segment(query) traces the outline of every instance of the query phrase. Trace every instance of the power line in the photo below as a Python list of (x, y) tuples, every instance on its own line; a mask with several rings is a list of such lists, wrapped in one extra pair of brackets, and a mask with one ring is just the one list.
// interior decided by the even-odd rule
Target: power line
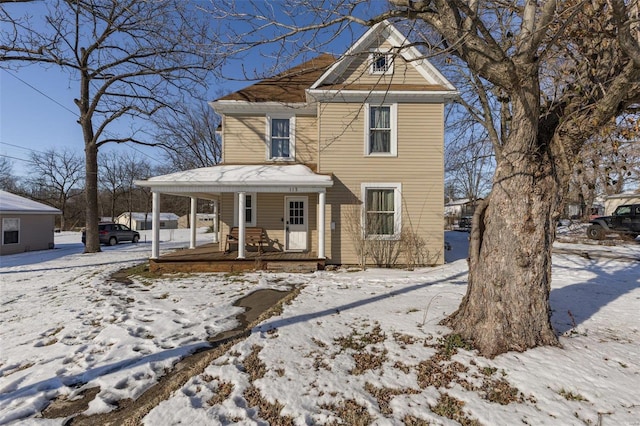
[[(45, 97), (72, 114), (77, 118), (80, 117), (78, 113), (70, 109), (50, 96), (40, 90), (11, 72), (5, 69), (2, 70), (16, 79)], [(135, 143), (131, 143), (128, 147), (157, 163), (161, 164), (161, 162), (157, 159), (132, 146)], [(27, 149), (36, 152), (42, 152), (27, 148), (3, 142), (2, 144), (18, 148)], [(110, 132), (104, 131), (105, 135), (109, 137), (116, 137)], [(16, 158), (14, 158), (23, 161), (28, 161)]]
[(9, 143), (2, 141), (0, 141), (0, 145), (5, 145), (20, 149), (21, 149), (37, 153), (44, 154), (44, 152), (30, 148)]
[(72, 114), (77, 118), (79, 117), (78, 113), (72, 110), (63, 104), (53, 98), (34, 86), (19, 77), (11, 72), (3, 68), (3, 71), (37, 92), (53, 102), (59, 106)]
[(3, 157), (15, 160), (21, 161), (27, 163), (35, 164), (33, 161), (20, 158), (0, 153), (0, 157)]

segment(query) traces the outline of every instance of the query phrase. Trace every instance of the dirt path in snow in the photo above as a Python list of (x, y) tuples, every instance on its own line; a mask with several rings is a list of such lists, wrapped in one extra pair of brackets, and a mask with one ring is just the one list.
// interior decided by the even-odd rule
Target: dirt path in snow
[(217, 358), (225, 353), (229, 348), (240, 340), (248, 336), (254, 326), (277, 313), (276, 307), (293, 299), (299, 294), (299, 290), (280, 291), (269, 289), (262, 289), (254, 292), (236, 301), (233, 306), (245, 307), (245, 311), (235, 317), (241, 323), (238, 327), (218, 334), (210, 339), (211, 347), (200, 350), (184, 358), (175, 364), (173, 369), (135, 400), (128, 399), (120, 401), (119, 407), (112, 412), (87, 416), (80, 414), (88, 408), (89, 404), (99, 392), (99, 388), (91, 388), (82, 393), (82, 398), (71, 401), (63, 399), (53, 401), (41, 414), (46, 418), (67, 418), (64, 425), (136, 425), (141, 424), (142, 419), (156, 406), (170, 397), (173, 392), (179, 389), (191, 378), (203, 372), (207, 366)]

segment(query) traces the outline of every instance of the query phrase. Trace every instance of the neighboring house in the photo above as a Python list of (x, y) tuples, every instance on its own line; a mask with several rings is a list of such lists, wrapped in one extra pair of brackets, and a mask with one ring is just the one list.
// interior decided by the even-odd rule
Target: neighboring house
[[(375, 242), (398, 243), (412, 241), (414, 246), (405, 246), (397, 262), (402, 263), (418, 251), (426, 252), (421, 263), (439, 264), (444, 262), (442, 217), (444, 193), (443, 147), (444, 139), (444, 104), (458, 95), (455, 88), (393, 25), (386, 21), (373, 26), (339, 59), (323, 55), (212, 102), (211, 106), (222, 117), (223, 161), (220, 165), (160, 176), (135, 183), (152, 188), (154, 209), (160, 209), (160, 193), (190, 196), (194, 207), (196, 199), (212, 200), (219, 205), (221, 248), (232, 227), (238, 227), (240, 238), (251, 227), (263, 228), (275, 247), (282, 251), (314, 253), (328, 264), (355, 264), (361, 261), (359, 249)], [(245, 258), (245, 248), (240, 244), (236, 257)], [(151, 258), (158, 258), (158, 248), (153, 246)]]
[(640, 204), (640, 193), (623, 193), (607, 196), (605, 197), (604, 206), (604, 215), (608, 216), (612, 215), (615, 210), (619, 205), (628, 204)]
[(445, 204), (444, 208), (444, 212), (446, 217), (452, 217), (458, 219), (462, 217), (471, 217), (474, 213), (479, 201), (483, 200), (481, 199), (471, 200), (467, 198), (463, 199), (453, 200)]
[[(134, 230), (148, 230), (152, 229), (152, 213), (134, 212), (124, 212), (116, 218), (115, 222), (121, 224), (128, 226)], [(159, 229), (178, 229), (178, 221), (179, 217), (173, 213), (160, 213), (159, 220)]]
[[(197, 213), (196, 218), (196, 222), (195, 227), (212, 227), (214, 223), (215, 218), (215, 214)], [(185, 214), (187, 215), (180, 216), (178, 220), (178, 228), (182, 229), (191, 228), (190, 219), (190, 214)]]
[[(476, 208), (481, 198), (473, 200), (466, 198), (462, 199), (452, 200), (446, 203), (444, 206), (445, 226), (449, 229), (459, 229), (460, 227), (467, 229), (470, 225), (471, 221), (467, 219), (474, 217), (473, 216)], [(461, 218), (465, 218), (465, 219), (461, 225)]]
[(55, 217), (61, 214), (60, 210), (38, 202), (4, 191), (0, 190), (0, 230), (1, 234), (0, 249), (0, 255), (10, 254), (54, 248), (54, 239)]

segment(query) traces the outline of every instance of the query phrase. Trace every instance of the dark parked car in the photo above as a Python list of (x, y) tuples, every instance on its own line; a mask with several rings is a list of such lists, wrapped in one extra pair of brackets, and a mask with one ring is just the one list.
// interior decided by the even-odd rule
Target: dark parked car
[(629, 205), (622, 205), (617, 207), (612, 216), (605, 216), (596, 218), (590, 221), (591, 224), (587, 230), (587, 236), (592, 239), (601, 240), (609, 233), (615, 233), (628, 236), (634, 240), (640, 233), (640, 204), (633, 204)]
[(472, 217), (461, 217), (458, 222), (458, 227), (457, 229), (461, 231), (465, 231), (469, 232), (471, 230), (472, 224)]
[[(132, 230), (125, 225), (114, 223), (99, 223), (99, 238), (101, 244), (107, 244), (112, 246), (122, 241), (129, 241), (136, 243), (139, 241), (140, 235), (137, 231)], [(82, 239), (83, 244), (86, 244), (86, 232), (83, 230)]]

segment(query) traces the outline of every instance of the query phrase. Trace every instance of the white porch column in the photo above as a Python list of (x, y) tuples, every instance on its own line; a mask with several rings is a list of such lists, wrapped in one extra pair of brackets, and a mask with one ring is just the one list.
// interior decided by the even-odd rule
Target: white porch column
[(197, 218), (197, 198), (191, 196), (190, 213), (190, 243), (189, 248), (193, 250), (196, 246), (196, 240)]
[(318, 212), (318, 257), (321, 259), (325, 259), (325, 213), (326, 197), (326, 193), (323, 191), (318, 194), (319, 201)]
[(159, 259), (159, 239), (160, 231), (159, 227), (160, 221), (160, 193), (154, 191), (152, 194), (152, 250), (151, 259)]
[(219, 238), (218, 233), (219, 233), (218, 226), (218, 200), (214, 200), (216, 201), (213, 201), (213, 229), (212, 227), (213, 233), (213, 243), (217, 243), (219, 242)]
[(246, 198), (246, 192), (239, 192), (238, 195), (238, 253), (237, 259), (245, 259), (245, 239), (246, 227), (245, 220)]

